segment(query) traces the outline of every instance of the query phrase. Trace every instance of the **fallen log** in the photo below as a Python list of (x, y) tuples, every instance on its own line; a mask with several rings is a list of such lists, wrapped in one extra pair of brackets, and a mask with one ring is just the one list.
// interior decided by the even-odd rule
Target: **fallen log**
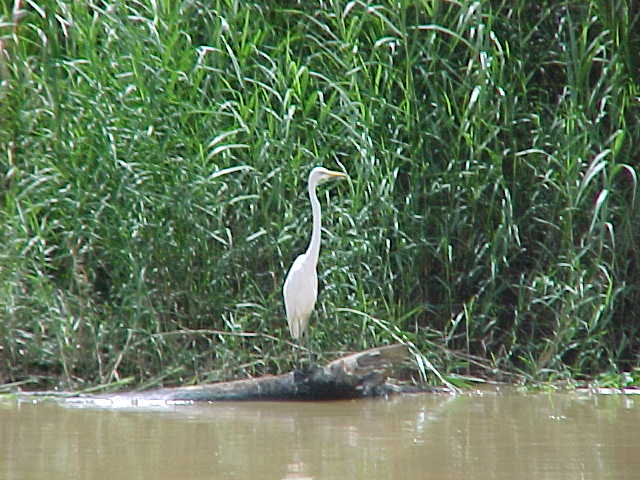
[(164, 388), (140, 392), (83, 398), (82, 400), (111, 400), (132, 405), (149, 402), (201, 402), (267, 400), (323, 400), (346, 399), (387, 395), (405, 390), (388, 381), (396, 369), (408, 356), (408, 348), (402, 344), (395, 344), (355, 353), (335, 360), (324, 366), (318, 366), (302, 371), (298, 370), (280, 375), (269, 375), (256, 378), (209, 384), (182, 387)]

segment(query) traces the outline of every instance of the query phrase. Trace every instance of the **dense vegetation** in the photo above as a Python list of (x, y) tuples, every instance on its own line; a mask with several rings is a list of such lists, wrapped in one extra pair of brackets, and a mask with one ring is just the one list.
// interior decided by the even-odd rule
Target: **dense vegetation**
[(638, 188), (640, 131), (640, 26), (638, 6), (630, 1), (435, 1), (431, 0), (270, 2), (173, 0), (109, 2), (25, 1), (22, 12), (12, 12), (13, 2), (3, 2), (0, 113), (0, 383), (29, 383), (31, 387), (190, 383), (288, 370), (295, 358), (284, 318), (280, 288), (289, 265), (309, 240), (311, 215), (304, 185), (312, 165), (348, 171), (351, 180), (321, 191), (325, 230), (320, 262), (320, 294), (310, 344), (323, 360), (344, 351), (404, 340), (413, 346), (416, 371), (429, 376), (430, 367), (453, 379), (459, 373), (524, 379), (639, 378), (640, 233)]

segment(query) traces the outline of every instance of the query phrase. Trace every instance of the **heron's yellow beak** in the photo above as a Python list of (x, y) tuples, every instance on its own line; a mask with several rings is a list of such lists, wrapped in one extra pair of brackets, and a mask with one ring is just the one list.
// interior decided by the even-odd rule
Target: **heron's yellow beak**
[(335, 179), (348, 178), (348, 175), (344, 173), (335, 171), (330, 171), (326, 173), (331, 177), (329, 178)]

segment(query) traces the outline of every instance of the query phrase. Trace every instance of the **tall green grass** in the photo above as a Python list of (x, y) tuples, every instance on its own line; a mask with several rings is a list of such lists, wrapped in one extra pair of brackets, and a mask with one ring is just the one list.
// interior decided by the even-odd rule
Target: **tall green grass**
[(284, 318), (280, 289), (288, 266), (306, 246), (311, 228), (305, 181), (309, 168), (319, 164), (348, 171), (352, 180), (320, 193), (325, 226), (319, 271), (321, 290), (312, 327), (312, 346), (322, 357), (396, 341), (412, 343), (418, 367), (431, 363), (443, 373), (518, 374), (530, 379), (576, 378), (637, 368), (640, 294), (638, 205), (640, 11), (629, 1), (548, 2), (504, 1), (289, 2), (195, 1), (76, 2), (51, 0), (26, 4), (22, 16), (2, 6), (0, 120), (0, 381), (79, 387), (101, 384), (172, 385), (289, 370), (295, 357)]

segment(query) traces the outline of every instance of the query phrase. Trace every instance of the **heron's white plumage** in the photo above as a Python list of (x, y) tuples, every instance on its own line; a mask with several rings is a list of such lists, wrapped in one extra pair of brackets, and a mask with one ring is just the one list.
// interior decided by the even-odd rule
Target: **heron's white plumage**
[(308, 254), (303, 254), (297, 257), (289, 271), (284, 286), (284, 293), (286, 314), (290, 332), (294, 339), (299, 340), (307, 329), (309, 318), (314, 308), (317, 297), (317, 280), (316, 265), (312, 265), (308, 260)]
[(283, 291), (286, 314), (290, 332), (294, 339), (301, 340), (307, 330), (310, 316), (314, 308), (317, 297), (317, 275), (316, 270), (319, 254), (321, 230), (321, 208), (315, 192), (318, 184), (330, 179), (345, 178), (345, 173), (331, 171), (321, 167), (316, 167), (311, 171), (308, 181), (308, 189), (313, 215), (313, 226), (311, 240), (305, 253), (298, 256), (288, 272), (284, 285)]

